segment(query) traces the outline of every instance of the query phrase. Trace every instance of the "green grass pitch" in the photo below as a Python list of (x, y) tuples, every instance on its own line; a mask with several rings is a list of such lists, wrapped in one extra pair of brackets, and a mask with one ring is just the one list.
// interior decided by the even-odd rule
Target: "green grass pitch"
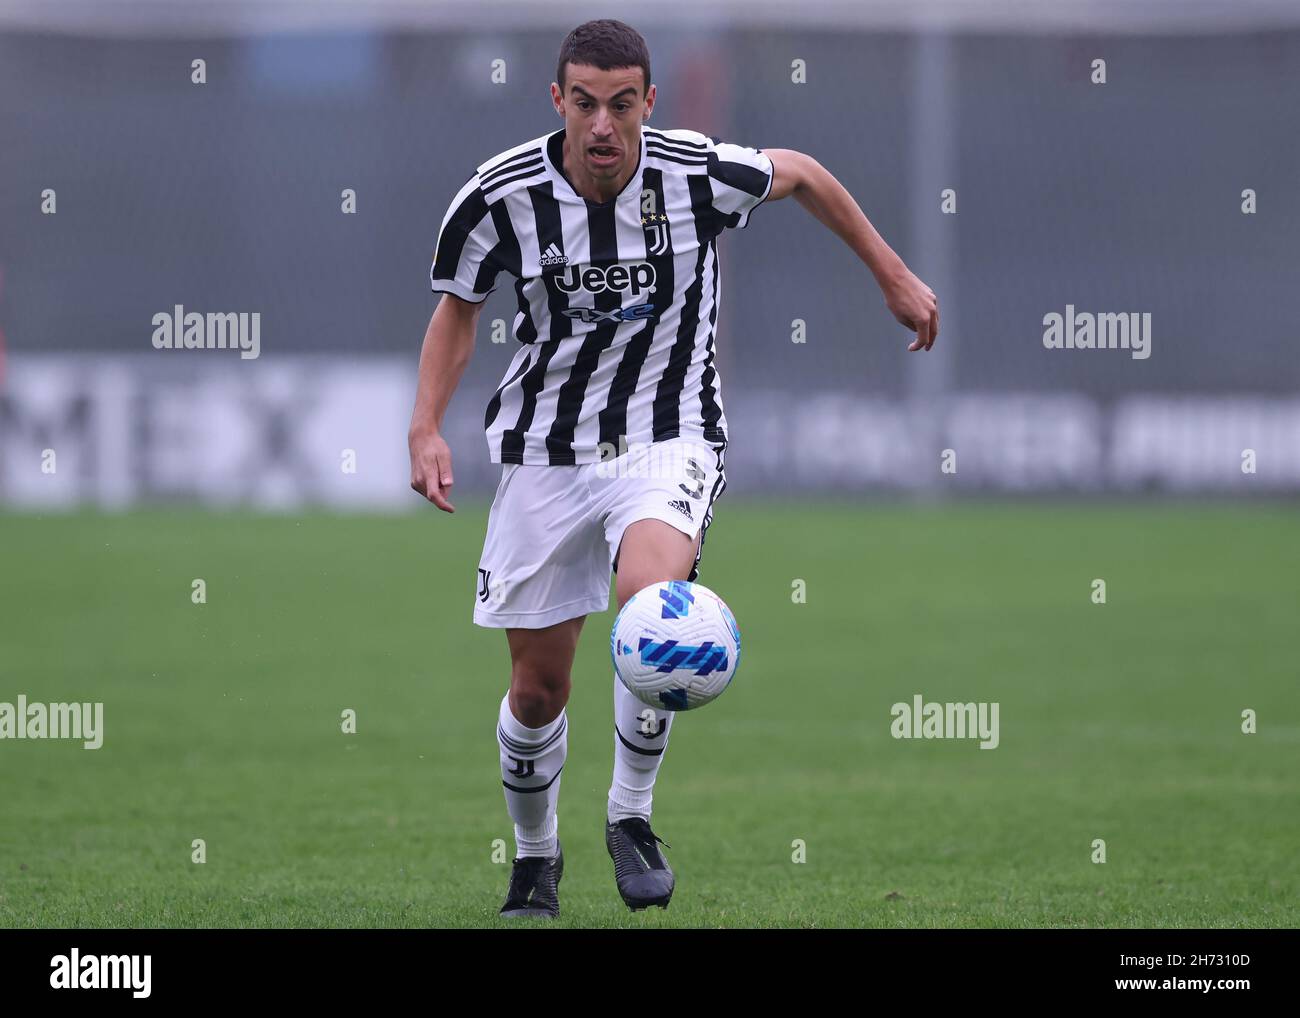
[[(558, 814), (566, 858), (560, 926), (1296, 926), (1300, 915), (1300, 667), (1295, 646), (1300, 546), (1293, 507), (1275, 504), (1198, 507), (1162, 504), (911, 507), (847, 503), (751, 503), (728, 496), (707, 539), (701, 579), (732, 605), (744, 634), (741, 673), (721, 701), (678, 720), (656, 793), (655, 824), (679, 879), (671, 909), (631, 915), (618, 899), (602, 835), (613, 740), (608, 632), (614, 612), (589, 618), (574, 673), (569, 753)], [(510, 867), (492, 861), (494, 838), (514, 846), (500, 786), (493, 723), (509, 674), (504, 636), (469, 621), (487, 505), (462, 502), (456, 515), (274, 517), (173, 511), (120, 515), (0, 516), (0, 701), (103, 701), (104, 748), (54, 741), (0, 741), (0, 924), (7, 926), (495, 926)], [(928, 700), (1000, 703), (1000, 746), (891, 738), (891, 705), (920, 693)], [(1093, 579), (1107, 581), (1107, 604), (1091, 603)], [(357, 734), (341, 733), (341, 712), (356, 710)], [(193, 579), (206, 581), (207, 604), (191, 603)], [(1244, 709), (1257, 712), (1258, 734), (1241, 732)], [(205, 840), (206, 863), (191, 862), (193, 839)], [(1093, 839), (1105, 839), (1107, 862), (1093, 863)], [(794, 580), (806, 581), (806, 604), (792, 601)]]

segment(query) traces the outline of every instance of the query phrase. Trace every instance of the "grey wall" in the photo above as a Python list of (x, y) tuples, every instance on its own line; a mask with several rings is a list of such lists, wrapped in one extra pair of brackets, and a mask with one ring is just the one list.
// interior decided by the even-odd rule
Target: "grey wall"
[[(942, 66), (928, 68), (926, 44), (912, 35), (720, 29), (715, 32), (648, 30), (661, 97), (652, 124), (699, 129), (752, 145), (805, 149), (834, 171), (912, 267), (941, 291), (944, 353), (926, 359), (904, 356), (905, 335), (883, 308), (871, 278), (848, 250), (792, 201), (758, 209), (749, 229), (725, 240), (720, 359), (725, 394), (803, 394), (833, 389), (895, 399), (914, 393), (1080, 392), (1104, 407), (1132, 393), (1288, 396), (1300, 391), (1300, 361), (1294, 349), (1300, 285), (1300, 30), (1192, 37), (1005, 37), (973, 34), (941, 40)], [(10, 353), (148, 351), (152, 314), (178, 303), (197, 310), (261, 311), (263, 354), (406, 355), (413, 367), (433, 300), (426, 279), (438, 225), (451, 197), (476, 164), (496, 152), (559, 126), (548, 97), (560, 32), (369, 34), (149, 41), (0, 33), (0, 326)], [(1044, 350), (1042, 316), (1071, 304), (1084, 311), (1141, 311), (1153, 314), (1154, 356)], [(465, 384), (474, 393), (493, 387), (513, 350), (481, 340)], [(484, 319), (512, 317), (513, 292), (504, 286), (489, 300)], [(941, 215), (936, 185), (957, 189), (958, 215)], [(339, 192), (356, 188), (360, 214), (341, 215)], [(507, 84), (488, 82), (491, 59), (507, 59)], [(190, 60), (207, 60), (208, 84), (190, 84)], [(791, 59), (807, 61), (808, 84), (790, 83)], [(57, 191), (57, 215), (40, 214), (40, 191)], [(1108, 84), (1089, 82), (1093, 58), (1107, 60)], [(1258, 214), (1241, 214), (1242, 189), (1258, 192)], [(790, 343), (791, 320), (807, 322), (808, 343)]]

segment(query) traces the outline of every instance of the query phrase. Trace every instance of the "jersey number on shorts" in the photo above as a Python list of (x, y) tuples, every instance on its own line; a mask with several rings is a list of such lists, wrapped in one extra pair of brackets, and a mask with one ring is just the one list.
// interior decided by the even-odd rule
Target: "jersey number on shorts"
[(703, 481), (707, 475), (694, 458), (687, 458), (686, 463), (686, 472), (689, 478), (695, 483), (692, 487), (683, 482), (678, 487), (693, 499), (701, 499), (703, 494)]

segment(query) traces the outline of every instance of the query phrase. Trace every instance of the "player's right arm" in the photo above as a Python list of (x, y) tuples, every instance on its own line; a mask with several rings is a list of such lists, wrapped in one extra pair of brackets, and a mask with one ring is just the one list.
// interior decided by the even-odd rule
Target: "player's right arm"
[(411, 487), (447, 513), (456, 511), (448, 499), (454, 481), (450, 449), (441, 434), (442, 422), (450, 400), (472, 355), (478, 319), (482, 309), (482, 303), (473, 303), (446, 292), (434, 311), (425, 335), (420, 358), (417, 394), (408, 438), (411, 462)]

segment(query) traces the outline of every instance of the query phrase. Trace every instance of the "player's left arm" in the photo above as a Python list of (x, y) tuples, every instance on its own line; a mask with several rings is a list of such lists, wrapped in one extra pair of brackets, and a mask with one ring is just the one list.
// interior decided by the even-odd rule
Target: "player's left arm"
[(840, 237), (871, 270), (881, 290), (888, 308), (898, 321), (917, 334), (908, 351), (931, 349), (939, 329), (938, 301), (934, 292), (910, 271), (874, 228), (852, 196), (834, 176), (812, 157), (794, 150), (764, 148), (773, 165), (773, 181), (767, 200), (778, 200), (792, 195), (816, 218)]

